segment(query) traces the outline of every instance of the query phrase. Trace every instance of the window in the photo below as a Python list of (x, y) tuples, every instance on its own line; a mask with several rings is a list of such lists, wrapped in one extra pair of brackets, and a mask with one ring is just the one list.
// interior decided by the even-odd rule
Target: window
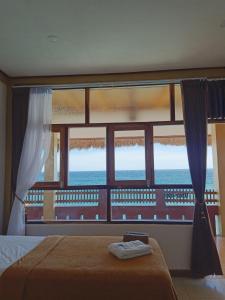
[(106, 185), (106, 129), (101, 127), (90, 128), (69, 128), (69, 154), (68, 181), (70, 186), (95, 185)]
[(53, 116), (52, 123), (55, 124), (63, 124), (68, 123), (72, 124), (75, 123), (84, 123), (85, 121), (85, 90), (83, 89), (67, 89), (65, 90), (54, 90), (52, 94), (52, 102)]
[(49, 154), (44, 166), (40, 173), (38, 177), (38, 181), (35, 183), (34, 187), (36, 188), (40, 188), (44, 187), (48, 188), (59, 187), (62, 185), (63, 179), (63, 155), (64, 155), (63, 151), (63, 147), (62, 130), (56, 127), (52, 129), (51, 140)]
[(51, 221), (97, 221), (99, 222), (106, 221), (107, 217), (107, 189), (77, 189), (75, 190), (30, 190), (29, 194), (26, 201), (26, 213), (28, 221), (33, 221), (42, 220), (46, 222)]
[(178, 84), (177, 83), (174, 87), (175, 91), (175, 119), (178, 120), (183, 120), (182, 102), (181, 88), (182, 87)]
[(154, 136), (153, 140), (154, 144), (154, 156), (155, 178), (155, 184), (191, 184), (191, 178), (189, 169), (184, 129), (184, 125), (167, 125), (165, 126), (154, 126)]
[(90, 123), (107, 123), (130, 122), (166, 121), (170, 121), (170, 96), (169, 85), (164, 85), (158, 86), (136, 87), (116, 88), (112, 88), (90, 89)]
[[(195, 196), (192, 189), (186, 146), (182, 113), (182, 106), (180, 85), (175, 84), (164, 85), (124, 87), (54, 90), (53, 95), (53, 107), (52, 140), (49, 156), (36, 184), (29, 192), (26, 203), (27, 221), (42, 220), (46, 221), (107, 222), (148, 222), (191, 221), (193, 216)], [(207, 200), (209, 205), (215, 205), (216, 194), (214, 190), (213, 181), (211, 135), (209, 126), (207, 177)]]
[(115, 181), (136, 180), (145, 180), (146, 178), (145, 169), (146, 171), (145, 160), (145, 130), (114, 130), (114, 143), (115, 167)]
[(212, 140), (212, 127), (209, 123), (208, 126), (208, 135), (207, 158), (207, 165), (206, 182), (206, 188), (209, 192), (209, 190), (213, 190), (216, 188), (215, 183), (214, 177), (213, 162), (213, 157)]
[(154, 214), (156, 214), (157, 207), (155, 189), (140, 189), (142, 190), (136, 189), (131, 188), (129, 189), (112, 189), (110, 194), (111, 206), (111, 216), (113, 221), (120, 221), (124, 220), (129, 221), (139, 221), (137, 222), (154, 220)]

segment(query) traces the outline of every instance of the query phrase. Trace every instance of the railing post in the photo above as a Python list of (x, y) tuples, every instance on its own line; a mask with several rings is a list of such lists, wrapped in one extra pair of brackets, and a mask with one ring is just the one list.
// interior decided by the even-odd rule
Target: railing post
[[(156, 196), (156, 205), (157, 211), (159, 211), (164, 217), (165, 219), (166, 217), (166, 209), (165, 198), (165, 194), (164, 189), (157, 189), (155, 190)], [(159, 218), (161, 218), (160, 216)], [(157, 217), (158, 219), (158, 216)]]
[(54, 206), (55, 198), (55, 191), (49, 190), (45, 190), (47, 191), (44, 191), (43, 210), (43, 216), (44, 220), (54, 220), (55, 218), (55, 204)]
[(99, 199), (98, 198), (99, 206), (99, 219), (106, 219), (107, 217), (107, 190), (103, 189), (99, 189), (98, 191)]
[[(53, 134), (51, 138), (51, 142), (48, 159), (46, 160), (45, 165), (45, 174), (44, 172), (45, 177), (45, 181), (52, 181), (57, 180), (57, 137), (53, 132)], [(55, 191), (46, 191), (48, 190), (44, 191), (43, 210), (43, 214), (44, 220), (54, 220), (55, 218), (55, 211), (54, 207), (55, 197)]]
[[(208, 205), (207, 207), (209, 218), (211, 224), (212, 230), (215, 236), (216, 236), (216, 215), (218, 215), (219, 211), (218, 203), (218, 199), (216, 198), (216, 194), (215, 190), (210, 189), (205, 191), (205, 195), (204, 199), (207, 205), (207, 202), (212, 205)], [(217, 205), (215, 204), (216, 202), (217, 204)]]

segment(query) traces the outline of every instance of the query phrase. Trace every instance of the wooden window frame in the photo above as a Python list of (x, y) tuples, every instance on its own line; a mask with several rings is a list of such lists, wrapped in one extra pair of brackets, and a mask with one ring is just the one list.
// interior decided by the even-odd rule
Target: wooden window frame
[[(66, 144), (66, 150), (65, 148), (66, 154), (66, 159), (67, 160), (63, 161), (64, 167), (63, 167), (65, 174), (66, 172), (66, 177), (64, 181), (63, 188), (64, 189), (72, 189), (70, 190), (77, 189), (86, 189), (90, 187), (93, 189), (104, 188), (102, 189), (107, 189), (108, 184), (104, 185), (69, 185), (68, 182), (69, 163), (69, 146), (68, 148), (69, 142), (69, 130), (72, 128), (77, 128), (77, 127), (75, 126), (68, 126), (64, 128), (67, 134), (66, 133), (64, 144)], [(106, 182), (109, 182), (107, 180), (108, 169), (107, 165), (107, 127), (105, 126), (97, 126), (97, 128), (105, 128), (106, 132)], [(82, 127), (78, 127), (78, 128), (92, 128), (94, 127), (86, 126), (80, 126)]]
[[(84, 123), (60, 124), (52, 124), (52, 132), (60, 132), (60, 181), (54, 182), (38, 182), (31, 188), (38, 190), (78, 190), (105, 189), (107, 192), (106, 202), (107, 201), (107, 221), (90, 221), (86, 220), (81, 222), (79, 220), (63, 221), (53, 221), (49, 223), (100, 223), (121, 224), (125, 223), (136, 224), (150, 224), (154, 223), (167, 224), (189, 224), (193, 222), (177, 221), (136, 221), (138, 220), (130, 221), (116, 221), (111, 219), (111, 190), (120, 188), (127, 189), (125, 188), (144, 189), (166, 189), (173, 188), (188, 189), (193, 188), (191, 184), (155, 184), (154, 153), (154, 149), (153, 145), (154, 139), (153, 132), (154, 126), (177, 125), (184, 125), (184, 120), (176, 120), (175, 93), (175, 84), (169, 84), (170, 106), (170, 121), (129, 122), (105, 123), (90, 123), (90, 88), (85, 88), (85, 119)], [(106, 185), (68, 185), (68, 173), (69, 167), (68, 163), (69, 149), (68, 145), (69, 131), (70, 128), (88, 128), (103, 127), (106, 129)], [(118, 130), (144, 130), (145, 134), (145, 157), (146, 179), (141, 181), (137, 180), (129, 180), (121, 181), (115, 180), (115, 162), (114, 132)], [(208, 120), (208, 124), (215, 123), (224, 123), (225, 120)], [(42, 221), (35, 221), (34, 223), (45, 223)]]
[[(134, 125), (129, 123), (125, 125), (115, 125), (109, 126), (108, 135), (108, 143), (107, 152), (108, 160), (107, 158), (108, 165), (107, 169), (109, 173), (107, 184), (110, 186), (118, 186), (122, 188), (126, 187), (146, 185), (147, 186), (154, 185), (154, 170), (153, 147), (153, 127), (145, 125)], [(137, 131), (139, 130), (144, 131), (145, 149), (145, 179), (141, 180), (116, 180), (115, 173), (115, 146), (114, 142), (115, 138), (115, 132), (118, 131), (133, 131), (133, 130)]]
[[(134, 187), (150, 188), (178, 188), (193, 187), (189, 184), (155, 184), (154, 176), (155, 172), (154, 167), (153, 130), (154, 126), (177, 125), (184, 125), (184, 120), (176, 120), (175, 115), (175, 83), (165, 84), (169, 86), (170, 92), (170, 120), (168, 121), (131, 122), (104, 123), (90, 123), (90, 88), (85, 88), (85, 123), (57, 124), (52, 124), (52, 132), (60, 132), (60, 181), (54, 182), (36, 182), (32, 189), (74, 189), (102, 188), (106, 189), (123, 187), (124, 188)], [(68, 144), (69, 128), (88, 128), (91, 127), (106, 127), (106, 167), (107, 185), (87, 185), (77, 186), (68, 185)], [(144, 127), (145, 133), (145, 154), (146, 180), (137, 180), (121, 181), (115, 180), (114, 159), (114, 138), (112, 132), (119, 130), (143, 130)], [(224, 120), (209, 120), (208, 123), (224, 123)], [(134, 87), (138, 87), (136, 84)]]
[(63, 128), (59, 126), (53, 125), (51, 129), (51, 132), (54, 133), (59, 133), (60, 137), (60, 166), (59, 181), (45, 181), (37, 182), (33, 185), (32, 189), (46, 189), (44, 188), (51, 189), (58, 189), (62, 186), (62, 182), (64, 181), (63, 175), (65, 171), (64, 168), (64, 162), (63, 164), (64, 156), (64, 143), (63, 145), (64, 139), (64, 128)]
[[(52, 132), (60, 132), (60, 181), (56, 182), (37, 182), (31, 189), (68, 189), (101, 188), (124, 188), (135, 187), (156, 188), (159, 186), (169, 186), (164, 184), (158, 185), (155, 184), (154, 176), (155, 172), (154, 167), (153, 132), (153, 127), (163, 125), (181, 125), (185, 122), (175, 120), (175, 86), (172, 82), (171, 84), (157, 84), (157, 86), (162, 85), (166, 85), (169, 87), (170, 105), (170, 121), (130, 122), (104, 123), (90, 123), (90, 88), (84, 88), (85, 94), (85, 123), (52, 124)], [(68, 175), (69, 165), (68, 158), (69, 128), (87, 128), (90, 127), (101, 127), (106, 128), (106, 167), (107, 185), (68, 185)], [(115, 159), (114, 138), (114, 132), (118, 130), (144, 130), (145, 134), (145, 164), (146, 180), (125, 180), (121, 181), (115, 180), (115, 167), (114, 163)], [(180, 185), (188, 187), (191, 185)], [(174, 186), (178, 187), (179, 185), (170, 185)], [(132, 87), (138, 87), (137, 85)]]

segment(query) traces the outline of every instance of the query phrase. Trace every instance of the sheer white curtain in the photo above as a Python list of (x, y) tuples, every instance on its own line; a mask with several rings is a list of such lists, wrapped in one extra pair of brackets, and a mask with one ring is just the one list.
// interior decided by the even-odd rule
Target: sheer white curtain
[(9, 235), (25, 235), (25, 212), (23, 200), (24, 200), (27, 194), (28, 190), (32, 187), (41, 171), (48, 156), (50, 147), (51, 137), (52, 106), (52, 93), (50, 89), (44, 88), (30, 88), (28, 117), (27, 126), (25, 134), (21, 157), (20, 160), (18, 172), (16, 189), (16, 193), (9, 221), (8, 232)]

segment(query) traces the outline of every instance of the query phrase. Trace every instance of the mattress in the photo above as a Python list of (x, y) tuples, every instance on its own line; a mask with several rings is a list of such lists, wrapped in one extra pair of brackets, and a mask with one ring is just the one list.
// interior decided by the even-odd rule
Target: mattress
[(10, 266), (15, 262), (24, 256), (36, 247), (42, 241), (43, 241), (44, 237), (38, 237), (18, 236), (0, 236), (0, 275)]
[(153, 249), (153, 254), (124, 261), (116, 258), (108, 252), (107, 248), (110, 243), (120, 241), (122, 237), (93, 237), (51, 236), (46, 238), (41, 242), (37, 240), (35, 242), (40, 242), (37, 246), (21, 259), (8, 268), (0, 277), (0, 298), (10, 300), (72, 300), (77, 299), (88, 300), (92, 299), (105, 300), (122, 300), (126, 299), (133, 300), (139, 299), (140, 300), (152, 299), (157, 300), (177, 300), (177, 298), (169, 272), (159, 246), (155, 240), (151, 239), (149, 241)]

